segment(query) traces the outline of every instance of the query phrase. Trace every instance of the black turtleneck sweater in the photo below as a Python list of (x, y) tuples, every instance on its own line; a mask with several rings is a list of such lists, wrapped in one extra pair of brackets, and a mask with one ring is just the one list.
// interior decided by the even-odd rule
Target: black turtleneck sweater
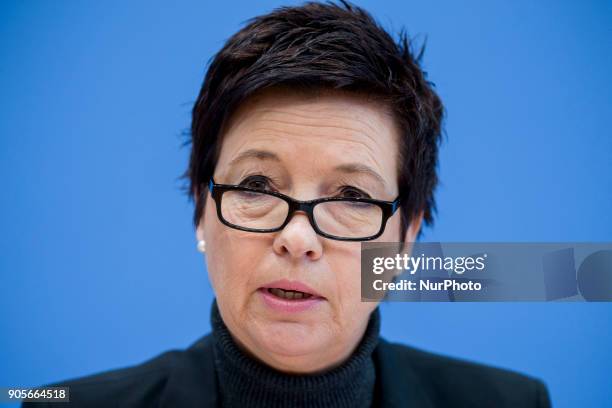
[(287, 374), (274, 369), (254, 359), (240, 349), (233, 340), (227, 327), (222, 319), (215, 300), (211, 312), (211, 321), (214, 342), (213, 349), (215, 369), (217, 374), (220, 398), (223, 407), (350, 407), (371, 407), (375, 399), (376, 372), (372, 354), (378, 343), (380, 326), (380, 313), (377, 307), (371, 315), (366, 331), (358, 346), (349, 358), (342, 364), (326, 372), (312, 375), (303, 375)]

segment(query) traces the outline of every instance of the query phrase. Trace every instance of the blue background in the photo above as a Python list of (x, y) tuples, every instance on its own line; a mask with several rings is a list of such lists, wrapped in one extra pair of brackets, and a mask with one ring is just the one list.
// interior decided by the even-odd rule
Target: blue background
[[(191, 2), (89, 2), (13, 1), (0, 4), (0, 386), (35, 385), (140, 362), (168, 349), (184, 347), (208, 331), (212, 293), (191, 226), (192, 207), (181, 193), (178, 177), (187, 165), (188, 149), (180, 147), (208, 59), (246, 19), (283, 3), (275, 1)], [(425, 231), (424, 240), (459, 241), (612, 241), (612, 135), (611, 131), (612, 11), (611, 2), (579, 1), (399, 1), (387, 2), (359, 1), (392, 31), (404, 25), (410, 34), (429, 38), (424, 65), (447, 107), (447, 137), (441, 151), (439, 210), (436, 227)], [(612, 304), (403, 304), (383, 304), (383, 336), (427, 349), (523, 371), (546, 380), (556, 407), (604, 407), (612, 401)]]

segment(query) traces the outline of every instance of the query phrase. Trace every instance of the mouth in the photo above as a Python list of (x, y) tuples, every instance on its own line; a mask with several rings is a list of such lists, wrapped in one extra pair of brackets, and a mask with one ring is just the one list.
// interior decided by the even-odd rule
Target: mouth
[(267, 292), (279, 298), (286, 300), (297, 300), (308, 299), (314, 296), (312, 294), (299, 291), (290, 290), (286, 290), (278, 288), (264, 288)]
[(325, 299), (312, 289), (303, 283), (296, 281), (281, 280), (279, 281), (272, 282), (259, 289), (274, 297), (286, 301), (292, 301), (296, 302), (317, 299)]

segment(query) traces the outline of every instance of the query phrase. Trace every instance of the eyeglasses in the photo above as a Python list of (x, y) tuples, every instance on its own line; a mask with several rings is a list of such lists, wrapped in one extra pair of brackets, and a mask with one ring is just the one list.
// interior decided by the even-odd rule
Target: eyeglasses
[(237, 185), (217, 184), (211, 177), (208, 187), (216, 206), (218, 219), (225, 225), (238, 230), (263, 233), (276, 232), (282, 230), (289, 222), (296, 210), (306, 213), (311, 225), (316, 233), (327, 238), (344, 241), (367, 241), (379, 237), (384, 231), (387, 220), (393, 215), (399, 206), (399, 197), (392, 202), (367, 198), (329, 197), (306, 201), (300, 201), (280, 193)]

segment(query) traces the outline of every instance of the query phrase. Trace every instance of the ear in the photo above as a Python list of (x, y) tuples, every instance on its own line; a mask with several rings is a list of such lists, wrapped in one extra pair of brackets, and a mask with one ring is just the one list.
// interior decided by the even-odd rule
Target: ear
[(422, 223), (424, 213), (422, 210), (417, 216), (413, 218), (409, 226), (406, 231), (404, 238), (404, 243), (402, 248), (402, 252), (410, 254), (414, 242), (420, 230)]
[(415, 217), (414, 217), (406, 231), (404, 239), (405, 242), (414, 242), (420, 230), (422, 223), (424, 212), (422, 211)]
[[(204, 214), (202, 214), (195, 231), (196, 237), (196, 241), (204, 240)], [(194, 202), (197, 206), (198, 195), (196, 192), (194, 195)]]
[(196, 241), (204, 240), (204, 234), (203, 221), (200, 221), (195, 231), (196, 239)]
[[(403, 243), (399, 246), (400, 252), (398, 253), (403, 254), (411, 255), (413, 244), (420, 230), (424, 213), (422, 210), (417, 216), (413, 218), (409, 226), (406, 231)], [(400, 269), (393, 273), (394, 278), (402, 274), (403, 270)]]

